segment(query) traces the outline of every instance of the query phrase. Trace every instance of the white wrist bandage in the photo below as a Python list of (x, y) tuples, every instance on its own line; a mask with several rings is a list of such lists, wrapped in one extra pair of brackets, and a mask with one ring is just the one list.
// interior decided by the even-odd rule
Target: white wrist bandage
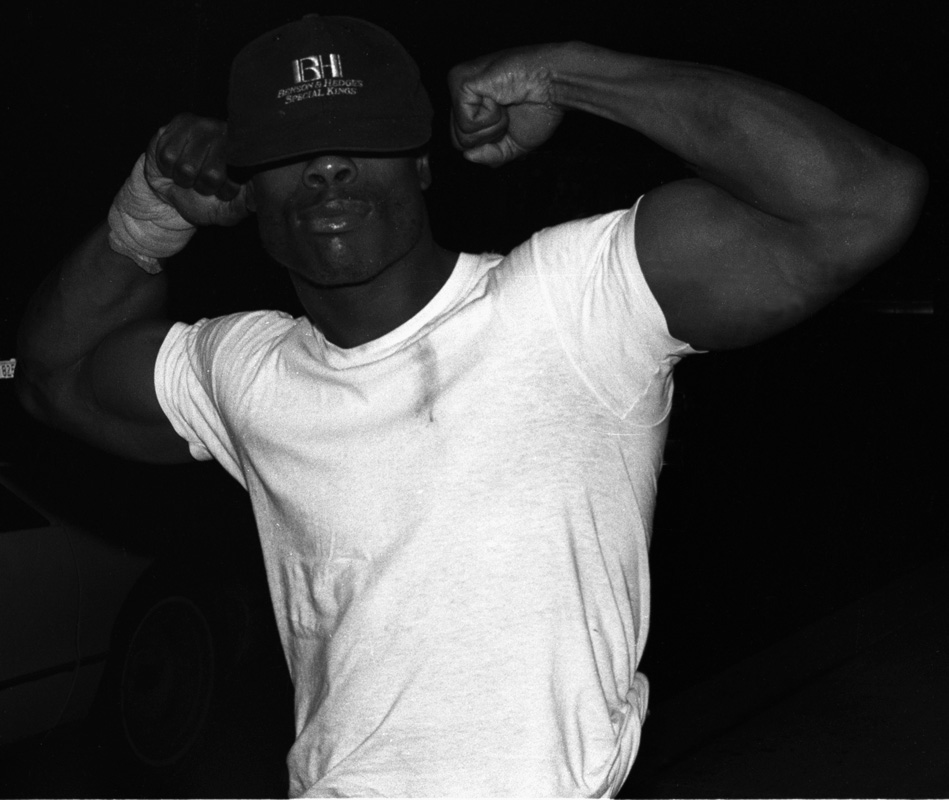
[(158, 259), (170, 257), (184, 248), (194, 233), (195, 227), (185, 220), (174, 207), (160, 198), (147, 182), (145, 175), (145, 154), (136, 163), (131, 174), (115, 198), (108, 215), (110, 229), (109, 242), (112, 249), (132, 259), (145, 271), (154, 274), (162, 271)]

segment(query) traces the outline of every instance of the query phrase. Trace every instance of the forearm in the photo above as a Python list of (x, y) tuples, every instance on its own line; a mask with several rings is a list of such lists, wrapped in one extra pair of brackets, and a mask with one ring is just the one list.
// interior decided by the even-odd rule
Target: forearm
[(758, 210), (790, 222), (805, 222), (840, 213), (860, 213), (885, 200), (901, 170), (916, 167), (912, 158), (806, 98), (763, 81), (720, 68), (627, 55), (583, 44), (571, 43), (557, 47), (551, 63), (552, 95), (556, 105), (599, 115), (636, 130), (689, 163), (700, 176)]
[(234, 225), (248, 214), (245, 188), (227, 180), (223, 151), (224, 123), (181, 114), (157, 132), (112, 202), (107, 218), (40, 286), (22, 317), (17, 354), (17, 393), (25, 409), (38, 419), (120, 455), (157, 463), (189, 460), (188, 449), (167, 418), (156, 390), (155, 372), (161, 349), (172, 324), (165, 314), (167, 287), (161, 263), (185, 248), (199, 225)]
[(148, 274), (129, 258), (114, 251), (109, 245), (107, 224), (102, 224), (46, 278), (35, 293), (22, 318), (18, 336), (17, 391), (27, 407), (44, 416), (42, 409), (64, 393), (64, 387), (77, 379), (79, 370), (88, 358), (109, 335), (133, 322), (163, 318), (167, 291), (165, 274)]

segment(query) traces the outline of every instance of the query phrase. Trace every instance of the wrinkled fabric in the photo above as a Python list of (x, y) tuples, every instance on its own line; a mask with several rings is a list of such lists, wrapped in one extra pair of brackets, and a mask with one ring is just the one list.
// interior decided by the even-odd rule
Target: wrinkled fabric
[(162, 407), (197, 459), (215, 458), (250, 492), (280, 634), (295, 688), (296, 741), (288, 757), (291, 794), (312, 796), (607, 795), (620, 789), (635, 758), (648, 698), (648, 682), (637, 670), (649, 626), (648, 540), (672, 394), (672, 367), (690, 348), (671, 337), (635, 259), (633, 209), (543, 230), (508, 256), (463, 254), (447, 283), (420, 313), (381, 339), (347, 350), (329, 343), (308, 320), (276, 312), (244, 313), (172, 328), (159, 354), (155, 381)]

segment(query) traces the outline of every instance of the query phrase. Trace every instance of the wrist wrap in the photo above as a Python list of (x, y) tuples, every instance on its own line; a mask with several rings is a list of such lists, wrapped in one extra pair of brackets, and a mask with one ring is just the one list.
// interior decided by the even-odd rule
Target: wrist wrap
[(149, 184), (145, 175), (145, 154), (141, 154), (131, 174), (116, 196), (108, 214), (108, 222), (110, 227), (109, 242), (113, 250), (130, 258), (141, 268), (152, 275), (161, 271), (160, 259), (170, 257), (184, 248), (195, 231), (195, 227), (185, 220), (174, 207), (162, 199)]

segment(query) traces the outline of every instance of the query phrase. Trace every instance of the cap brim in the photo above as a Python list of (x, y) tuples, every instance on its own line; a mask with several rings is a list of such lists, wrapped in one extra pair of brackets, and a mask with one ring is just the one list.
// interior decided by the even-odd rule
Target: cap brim
[(367, 121), (356, 124), (351, 119), (335, 127), (330, 120), (321, 120), (319, 126), (301, 120), (298, 124), (229, 132), (226, 142), (226, 156), (228, 164), (238, 167), (254, 167), (324, 152), (366, 152), (393, 153), (417, 149), (428, 143), (431, 134), (429, 120), (421, 117), (416, 121), (403, 119), (396, 120), (386, 119)]

